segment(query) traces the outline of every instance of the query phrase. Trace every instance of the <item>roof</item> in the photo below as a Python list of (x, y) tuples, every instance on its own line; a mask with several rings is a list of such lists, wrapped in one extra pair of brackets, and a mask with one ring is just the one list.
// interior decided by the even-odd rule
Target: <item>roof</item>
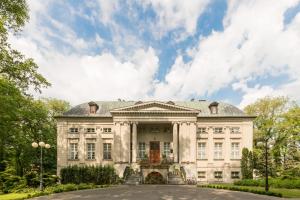
[[(209, 107), (209, 105), (213, 102), (200, 100), (201, 101), (173, 101), (175, 106), (179, 106), (197, 110), (200, 110), (198, 117), (253, 117), (247, 115), (241, 110), (233, 105), (221, 102), (218, 102), (218, 114), (211, 114)], [(110, 111), (120, 108), (125, 107), (132, 106), (142, 103), (138, 101), (94, 101), (99, 107), (96, 113), (91, 116), (95, 117), (112, 117)], [(89, 104), (88, 102), (76, 106), (72, 108), (59, 117), (86, 117), (90, 116), (89, 109)], [(161, 102), (166, 103), (171, 104), (168, 102)]]

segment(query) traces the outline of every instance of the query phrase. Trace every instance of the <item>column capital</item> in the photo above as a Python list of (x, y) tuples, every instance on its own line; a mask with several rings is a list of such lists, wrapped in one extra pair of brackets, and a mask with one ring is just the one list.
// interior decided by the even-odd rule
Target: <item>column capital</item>
[(131, 121), (130, 124), (133, 124), (138, 125), (140, 123), (136, 121)]
[(172, 124), (173, 125), (179, 124), (181, 122), (175, 121), (173, 121)]

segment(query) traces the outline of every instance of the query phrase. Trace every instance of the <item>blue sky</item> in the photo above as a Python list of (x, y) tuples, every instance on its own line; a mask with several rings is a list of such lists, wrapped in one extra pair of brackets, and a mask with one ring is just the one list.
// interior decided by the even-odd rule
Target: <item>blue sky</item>
[(31, 19), (21, 34), (10, 38), (12, 45), (28, 56), (33, 57), (40, 67), (40, 72), (52, 83), (52, 87), (44, 90), (42, 96), (59, 98), (67, 100), (74, 104), (92, 100), (115, 100), (119, 98), (130, 100), (145, 100), (150, 99), (173, 100), (205, 99), (229, 102), (242, 108), (246, 105), (253, 102), (258, 98), (268, 95), (275, 96), (284, 95), (299, 102), (300, 72), (300, 55), (299, 51), (300, 41), (300, 0), (273, 1), (269, 0), (262, 1), (256, 0), (234, 1), (219, 0), (171, 1), (162, 0), (126, 1), (82, 1), (78, 0), (68, 1), (37, 1), (31, 0), (29, 4)]

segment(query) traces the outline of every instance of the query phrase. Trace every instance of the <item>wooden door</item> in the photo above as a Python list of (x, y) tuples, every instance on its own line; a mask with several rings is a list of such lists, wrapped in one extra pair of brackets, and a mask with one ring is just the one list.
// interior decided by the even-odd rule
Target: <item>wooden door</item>
[(160, 142), (158, 141), (154, 141), (150, 142), (150, 162), (153, 163), (159, 163), (160, 161)]

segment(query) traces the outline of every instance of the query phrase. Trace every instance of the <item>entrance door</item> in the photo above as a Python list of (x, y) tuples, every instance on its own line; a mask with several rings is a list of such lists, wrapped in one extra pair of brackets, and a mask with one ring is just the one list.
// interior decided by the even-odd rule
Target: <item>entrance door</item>
[(158, 141), (154, 141), (150, 142), (150, 162), (153, 163), (159, 163), (160, 161), (160, 142)]

